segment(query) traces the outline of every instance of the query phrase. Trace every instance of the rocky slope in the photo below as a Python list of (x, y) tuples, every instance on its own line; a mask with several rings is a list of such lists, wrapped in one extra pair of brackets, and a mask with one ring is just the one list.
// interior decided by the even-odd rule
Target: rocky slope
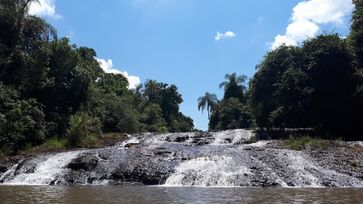
[(0, 183), (25, 185), (34, 184), (59, 185), (75, 185), (79, 184), (102, 185), (155, 185), (178, 186), (224, 186), (267, 187), (277, 186), (288, 187), (363, 187), (363, 149), (362, 145), (341, 142), (332, 144), (327, 148), (317, 150), (311, 149), (296, 151), (286, 149), (281, 141), (261, 141), (255, 142), (254, 134), (250, 131), (244, 130), (232, 130), (223, 132), (209, 133), (178, 133), (157, 135), (153, 134), (140, 134), (131, 136), (128, 140), (111, 147), (51, 154), (40, 155), (30, 158), (17, 159), (0, 163)]

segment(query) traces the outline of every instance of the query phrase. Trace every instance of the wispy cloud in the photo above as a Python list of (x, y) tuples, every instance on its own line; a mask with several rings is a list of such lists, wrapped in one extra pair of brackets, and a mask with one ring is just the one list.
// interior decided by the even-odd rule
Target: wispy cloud
[(349, 15), (352, 11), (354, 7), (351, 0), (304, 0), (298, 4), (294, 7), (291, 19), (291, 23), (287, 26), (285, 34), (280, 34), (276, 36), (274, 41), (271, 46), (271, 50), (276, 48), (283, 44), (296, 46), (300, 42), (309, 38), (316, 36), (318, 34), (321, 25), (327, 24), (331, 23), (337, 25), (341, 25), (344, 21), (345, 17)]
[(57, 14), (56, 11), (55, 1), (53, 0), (39, 0), (39, 2), (33, 1), (35, 2), (32, 2), (29, 8), (29, 14), (32, 15), (43, 16), (47, 16), (51, 17), (55, 19), (59, 19), (62, 18), (61, 15)]
[(111, 59), (108, 59), (108, 60), (96, 58), (96, 59), (100, 65), (100, 66), (106, 73), (121, 74), (126, 77), (129, 83), (129, 89), (136, 89), (141, 83), (140, 77), (136, 76), (131, 76), (125, 71), (121, 71), (118, 69), (113, 67), (113, 63)]
[(218, 31), (216, 34), (215, 39), (217, 41), (224, 39), (231, 38), (233, 38), (237, 36), (237, 34), (233, 33), (235, 32), (229, 31), (222, 33)]

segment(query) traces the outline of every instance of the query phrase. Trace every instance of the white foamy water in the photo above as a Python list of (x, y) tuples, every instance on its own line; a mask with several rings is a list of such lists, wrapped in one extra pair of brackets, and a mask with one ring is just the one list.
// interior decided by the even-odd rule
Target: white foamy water
[(51, 156), (44, 161), (38, 163), (33, 173), (23, 173), (14, 177), (14, 178), (10, 180), (5, 182), (5, 184), (12, 185), (47, 185), (56, 179), (56, 176), (62, 175), (62, 171), (65, 171), (65, 167), (74, 159), (80, 154), (80, 151), (73, 152), (69, 152), (56, 154)]
[(215, 139), (213, 143), (214, 144), (216, 145), (229, 143), (236, 144), (241, 144), (247, 141), (250, 141), (253, 136), (255, 135), (252, 130), (238, 129), (234, 130), (230, 130), (218, 132), (213, 133), (212, 135)]
[(351, 176), (337, 172), (333, 170), (328, 170), (318, 165), (313, 159), (306, 155), (300, 152), (288, 150), (285, 150), (279, 153), (279, 158), (288, 162), (286, 169), (293, 174), (292, 177), (292, 181), (296, 187), (324, 187), (323, 182), (330, 182), (334, 186), (347, 187), (351, 186), (358, 187), (363, 187), (363, 182)]
[(266, 141), (259, 141), (255, 143), (248, 144), (245, 146), (254, 147), (259, 147), (260, 148), (265, 146), (270, 142)]
[(129, 139), (121, 143), (123, 144), (119, 145), (123, 148), (124, 148), (129, 144), (139, 144), (140, 142), (140, 141), (137, 137), (133, 137)]
[(235, 186), (234, 182), (238, 179), (242, 179), (242, 177), (251, 174), (250, 170), (241, 164), (237, 165), (233, 158), (226, 156), (214, 156), (212, 157), (203, 157), (190, 160), (182, 163), (176, 168), (176, 172), (167, 179), (165, 186), (221, 186), (219, 187)]
[(14, 165), (8, 170), (0, 177), (0, 181), (2, 181), (6, 178), (10, 176), (14, 176), (14, 174), (19, 164), (16, 164)]

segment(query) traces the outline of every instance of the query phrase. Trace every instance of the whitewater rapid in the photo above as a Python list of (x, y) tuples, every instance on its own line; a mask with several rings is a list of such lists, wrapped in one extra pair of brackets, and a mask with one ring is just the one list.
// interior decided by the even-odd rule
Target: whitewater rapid
[(333, 168), (323, 167), (315, 159), (301, 151), (297, 151), (273, 147), (274, 141), (256, 141), (253, 131), (247, 130), (229, 130), (231, 131), (199, 133), (139, 134), (130, 136), (128, 140), (106, 148), (50, 154), (24, 159), (15, 164), (4, 173), (0, 175), (0, 183), (7, 185), (148, 185), (174, 186), (225, 187), (331, 187), (363, 187), (362, 178), (348, 174)]

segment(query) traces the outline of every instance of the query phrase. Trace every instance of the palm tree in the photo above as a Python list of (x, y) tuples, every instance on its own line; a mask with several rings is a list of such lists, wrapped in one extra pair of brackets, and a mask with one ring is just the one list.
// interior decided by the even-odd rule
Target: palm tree
[(200, 97), (198, 100), (198, 110), (202, 110), (202, 114), (205, 109), (206, 109), (208, 113), (208, 118), (210, 118), (210, 113), (214, 111), (218, 103), (217, 95), (206, 92), (204, 96)]
[(157, 103), (158, 101), (158, 94), (160, 90), (160, 84), (155, 80), (147, 80), (145, 84), (144, 92), (144, 96), (146, 96), (149, 101), (149, 102), (153, 103)]
[[(7, 59), (0, 63), (1, 70), (0, 75), (0, 81), (1, 81), (9, 68), (11, 63), (16, 55), (22, 47), (26, 47), (25, 44), (30, 43), (35, 39), (32, 38), (41, 38), (44, 40), (50, 40), (53, 36), (53, 38), (57, 38), (55, 29), (43, 19), (38, 17), (29, 15), (29, 7), (31, 3), (40, 3), (39, 0), (0, 0), (0, 22), (1, 26), (11, 27), (9, 28), (10, 33), (3, 33), (0, 38), (6, 38), (5, 40), (7, 48)], [(4, 40), (5, 39), (0, 39), (0, 42)]]
[(243, 100), (244, 96), (244, 91), (246, 90), (246, 86), (245, 88), (244, 84), (247, 79), (247, 76), (243, 75), (238, 75), (235, 73), (231, 73), (233, 74), (226, 74), (225, 77), (226, 81), (222, 82), (219, 86), (224, 89), (224, 99), (234, 98), (238, 98), (239, 100)]

